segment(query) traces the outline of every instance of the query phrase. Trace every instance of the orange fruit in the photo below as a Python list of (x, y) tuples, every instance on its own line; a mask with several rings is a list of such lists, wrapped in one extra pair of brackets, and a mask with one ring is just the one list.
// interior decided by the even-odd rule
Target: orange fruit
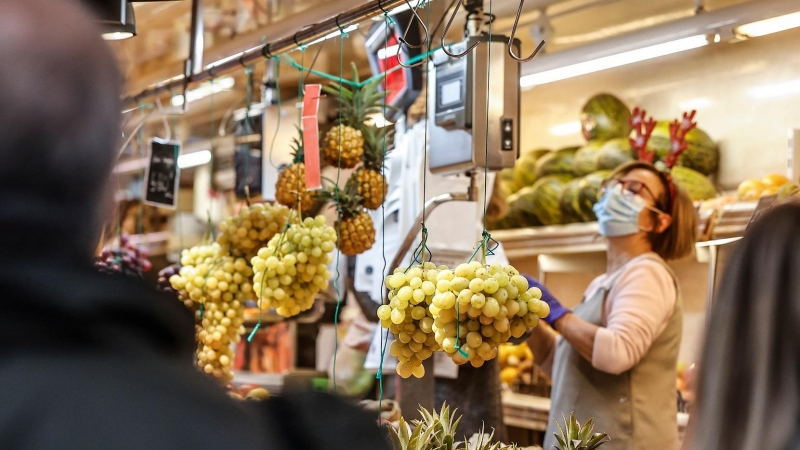
[(761, 181), (764, 185), (768, 186), (772, 186), (779, 187), (785, 184), (790, 183), (790, 180), (786, 177), (782, 175), (778, 174), (771, 174), (764, 177)]

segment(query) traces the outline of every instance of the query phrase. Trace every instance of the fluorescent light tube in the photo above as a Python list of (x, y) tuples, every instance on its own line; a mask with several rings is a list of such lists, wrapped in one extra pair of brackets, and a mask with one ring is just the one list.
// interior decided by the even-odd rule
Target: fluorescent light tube
[[(235, 82), (233, 77), (228, 76), (217, 79), (213, 83), (209, 82), (204, 82), (196, 88), (188, 91), (186, 94), (189, 103), (199, 100), (213, 94), (229, 90), (234, 86)], [(182, 106), (185, 102), (183, 95), (179, 95), (172, 97), (171, 102), (172, 106)]]
[(757, 87), (749, 90), (748, 93), (751, 97), (759, 99), (764, 99), (780, 97), (800, 93), (800, 80), (793, 80), (791, 81), (772, 84)]
[(740, 26), (735, 29), (736, 36), (751, 37), (758, 37), (798, 27), (800, 27), (800, 12), (797, 12), (750, 23)]
[(580, 121), (574, 121), (556, 125), (550, 128), (550, 134), (557, 136), (566, 136), (574, 134), (580, 133), (582, 128)]
[(604, 57), (567, 66), (524, 76), (520, 78), (520, 85), (524, 88), (553, 82), (630, 64), (680, 52), (708, 45), (708, 39), (704, 34), (689, 37)]
[(178, 160), (178, 167), (182, 169), (198, 166), (206, 164), (210, 162), (212, 156), (210, 150), (203, 150), (201, 151), (179, 155)]

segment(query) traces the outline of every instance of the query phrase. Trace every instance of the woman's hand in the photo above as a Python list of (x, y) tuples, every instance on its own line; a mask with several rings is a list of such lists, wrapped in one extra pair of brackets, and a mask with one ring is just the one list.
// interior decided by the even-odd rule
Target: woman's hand
[(542, 320), (555, 329), (555, 323), (560, 319), (571, 311), (560, 303), (545, 286), (530, 276), (523, 274), (523, 275), (528, 281), (530, 287), (536, 287), (540, 289), (542, 293), (541, 300), (548, 304), (550, 308), (550, 312), (548, 316)]

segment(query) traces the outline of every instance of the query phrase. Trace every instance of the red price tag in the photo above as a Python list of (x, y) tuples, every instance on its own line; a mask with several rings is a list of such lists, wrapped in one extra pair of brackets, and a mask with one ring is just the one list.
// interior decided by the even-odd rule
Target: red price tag
[(319, 126), (317, 118), (321, 91), (321, 85), (317, 84), (306, 85), (304, 89), (304, 98), (302, 112), (302, 122), (304, 154), (304, 162), (306, 170), (306, 188), (309, 190), (321, 189), (321, 174), (319, 144)]

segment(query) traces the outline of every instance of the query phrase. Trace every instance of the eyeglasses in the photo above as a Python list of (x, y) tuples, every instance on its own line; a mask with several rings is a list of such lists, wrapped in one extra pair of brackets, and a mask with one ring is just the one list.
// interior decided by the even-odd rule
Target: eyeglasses
[[(614, 189), (619, 185), (623, 194), (628, 195), (640, 195), (642, 191), (646, 191), (650, 197), (658, 206), (659, 200), (648, 187), (645, 183), (635, 180), (613, 179), (608, 179), (601, 186), (601, 194), (604, 194), (608, 191)], [(660, 209), (645, 205), (646, 208), (658, 213), (667, 214)]]

